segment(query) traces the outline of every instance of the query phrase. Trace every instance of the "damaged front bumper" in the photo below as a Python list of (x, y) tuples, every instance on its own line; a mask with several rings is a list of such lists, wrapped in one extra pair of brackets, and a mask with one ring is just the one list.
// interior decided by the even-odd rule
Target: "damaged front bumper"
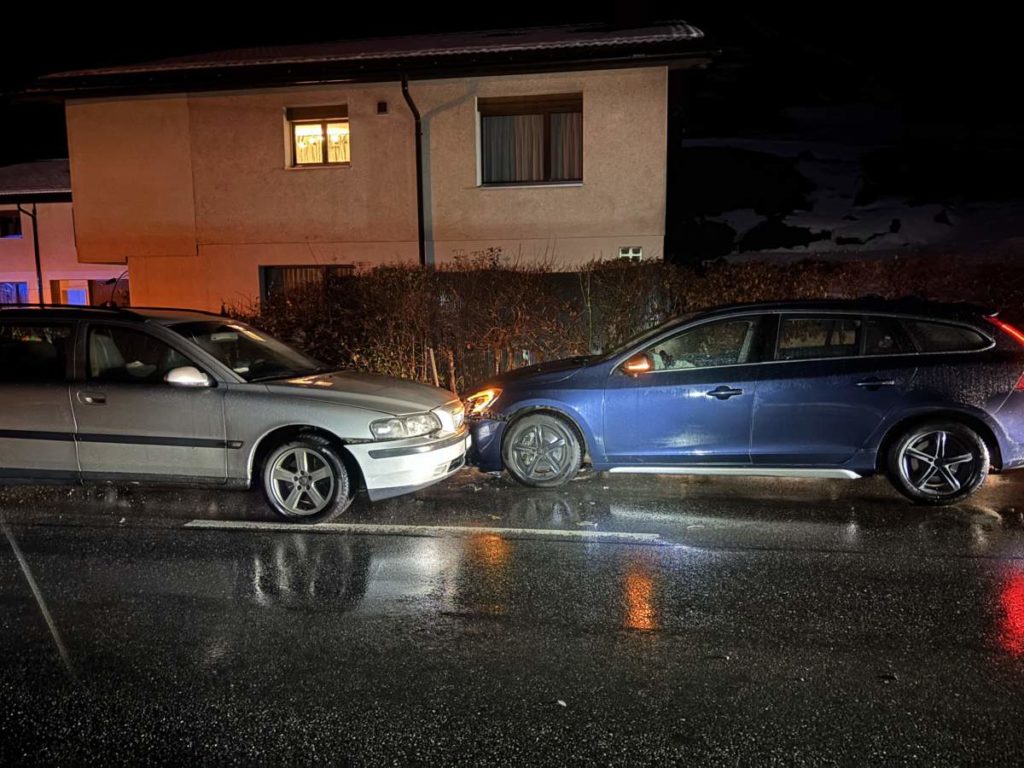
[(472, 436), (472, 447), (468, 456), (468, 461), (483, 471), (494, 472), (504, 470), (503, 462), (501, 454), (501, 446), (503, 433), (506, 425), (504, 421), (496, 419), (479, 419), (470, 421), (470, 429)]

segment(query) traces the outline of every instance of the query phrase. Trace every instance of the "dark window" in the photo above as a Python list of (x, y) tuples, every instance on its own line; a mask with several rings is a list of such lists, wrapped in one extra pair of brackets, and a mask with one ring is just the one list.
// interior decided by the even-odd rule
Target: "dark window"
[(783, 318), (780, 329), (777, 360), (792, 360), (857, 356), (859, 352), (859, 333), (862, 321), (853, 318), (823, 317), (806, 317), (802, 318)]
[(354, 274), (354, 265), (344, 265), (321, 266), (313, 265), (302, 265), (300, 266), (265, 266), (260, 268), (261, 288), (261, 297), (264, 302), (283, 299), (299, 298), (312, 291), (323, 291), (337, 280)]
[(286, 114), (291, 129), (292, 149), (291, 164), (296, 167), (346, 164), (350, 162), (350, 129), (346, 105), (320, 107), (299, 107), (287, 109)]
[(895, 320), (887, 318), (868, 318), (865, 322), (865, 355), (883, 355), (907, 353), (913, 351), (905, 339), (898, 324)]
[(18, 238), (22, 237), (21, 215), (19, 211), (16, 210), (12, 211), (0, 211), (0, 239), (7, 238)]
[(742, 364), (756, 361), (757, 354), (756, 341), (758, 319), (754, 317), (707, 323), (689, 329), (649, 347), (646, 351), (654, 359), (654, 370), (680, 370)]
[(29, 300), (28, 284), (24, 282), (0, 282), (0, 304), (27, 304)]
[(164, 376), (172, 369), (196, 364), (164, 342), (144, 332), (129, 328), (113, 327), (94, 327), (89, 331), (88, 352), (88, 372), (90, 380), (126, 383), (163, 383)]
[(513, 184), (581, 181), (583, 159), (582, 94), (563, 94), (547, 96), (480, 99), (478, 103), (481, 125), (481, 179), (483, 184)]
[(0, 327), (0, 382), (60, 382), (66, 379), (67, 358), (71, 333), (69, 326), (51, 326), (4, 324)]
[(979, 333), (966, 327), (935, 322), (919, 321), (904, 321), (903, 324), (918, 350), (922, 352), (946, 352), (979, 350), (990, 346), (991, 342)]

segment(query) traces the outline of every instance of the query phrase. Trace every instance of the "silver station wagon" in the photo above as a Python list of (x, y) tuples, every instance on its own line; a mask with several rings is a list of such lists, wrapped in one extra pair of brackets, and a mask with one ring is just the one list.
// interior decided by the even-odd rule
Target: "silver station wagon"
[(286, 520), (311, 523), (329, 520), (347, 509), (356, 490), (364, 487), (372, 501), (404, 494), (442, 480), (462, 468), (470, 441), (462, 403), (448, 391), (404, 380), (330, 369), (257, 329), (217, 315), (187, 310), (7, 307), (0, 310), (0, 482), (95, 481), (159, 484), (176, 483), (244, 488), (259, 484), (272, 508)]

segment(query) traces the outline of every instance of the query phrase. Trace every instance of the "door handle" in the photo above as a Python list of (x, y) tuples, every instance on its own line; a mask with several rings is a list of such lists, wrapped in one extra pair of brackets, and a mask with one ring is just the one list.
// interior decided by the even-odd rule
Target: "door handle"
[(106, 404), (106, 397), (104, 393), (90, 392), (79, 392), (77, 395), (79, 401), (85, 404), (94, 405), (101, 405)]
[(726, 400), (732, 397), (744, 394), (743, 393), (743, 389), (731, 388), (723, 385), (705, 393), (708, 397), (714, 397), (720, 400)]
[(858, 382), (856, 382), (856, 386), (869, 389), (870, 390), (876, 389), (883, 386), (887, 387), (896, 385), (895, 381), (891, 379), (883, 380), (872, 377)]

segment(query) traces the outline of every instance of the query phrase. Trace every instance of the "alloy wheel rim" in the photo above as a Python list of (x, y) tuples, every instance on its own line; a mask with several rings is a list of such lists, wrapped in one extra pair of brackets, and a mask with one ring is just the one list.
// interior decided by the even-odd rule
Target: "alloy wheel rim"
[(270, 483), (272, 495), (281, 507), (290, 515), (300, 517), (316, 514), (324, 509), (333, 497), (335, 486), (335, 478), (334, 473), (326, 459), (317, 451), (306, 448), (295, 448), (281, 454), (274, 462), (271, 468)]
[(512, 444), (512, 457), (521, 474), (528, 479), (536, 481), (550, 480), (563, 474), (571, 458), (569, 437), (563, 430), (552, 426), (538, 424), (526, 428), (516, 436)]
[(971, 481), (976, 469), (977, 457), (973, 449), (952, 433), (942, 430), (935, 430), (920, 434), (906, 444), (902, 450), (900, 458), (900, 470), (905, 482), (918, 492), (930, 496), (949, 496), (955, 494)]

